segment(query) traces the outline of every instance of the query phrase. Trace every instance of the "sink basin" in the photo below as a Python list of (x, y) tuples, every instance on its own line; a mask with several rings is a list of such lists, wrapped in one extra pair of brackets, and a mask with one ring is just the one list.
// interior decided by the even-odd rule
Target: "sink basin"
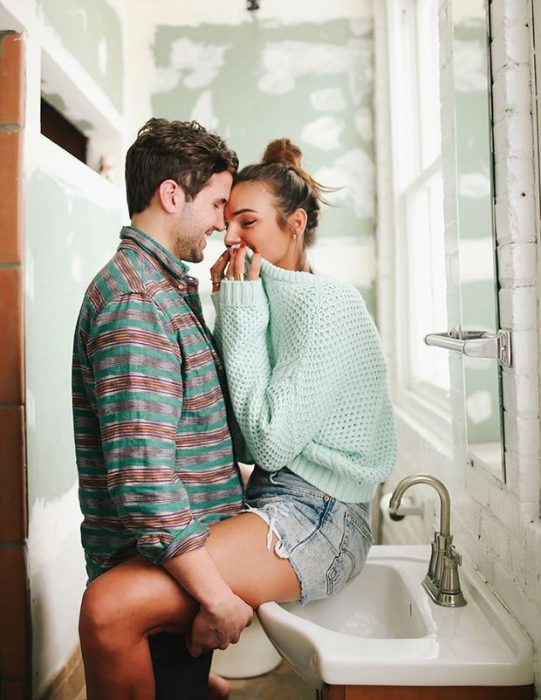
[[(322, 628), (360, 637), (404, 639), (424, 637), (428, 633), (428, 629), (422, 616), (415, 597), (411, 592), (406, 579), (402, 576), (396, 562), (386, 562), (374, 560), (364, 570), (355, 584), (349, 586), (339, 595), (301, 607), (294, 603), (282, 604), (283, 609)], [(412, 583), (417, 586), (418, 580)]]
[(262, 626), (277, 650), (306, 681), (319, 688), (323, 683), (331, 685), (479, 685), (496, 686), (527, 685), (533, 682), (533, 654), (530, 640), (476, 572), (463, 566), (460, 572), (463, 591), (468, 604), (461, 608), (444, 608), (433, 603), (421, 585), (427, 569), (430, 552), (429, 546), (380, 546), (372, 547), (364, 571), (340, 593), (330, 598), (301, 606), (295, 603), (279, 604), (272, 602), (259, 606), (258, 615)]

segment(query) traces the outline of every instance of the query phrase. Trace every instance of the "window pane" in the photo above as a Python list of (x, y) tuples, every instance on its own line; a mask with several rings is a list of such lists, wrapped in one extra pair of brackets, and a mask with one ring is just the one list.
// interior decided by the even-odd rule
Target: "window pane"
[(401, 0), (396, 8), (395, 20), (396, 24), (396, 31), (393, 37), (391, 49), (393, 65), (391, 87), (391, 99), (396, 117), (394, 125), (395, 135), (395, 146), (399, 152), (396, 161), (396, 170), (397, 186), (399, 190), (404, 190), (411, 182), (415, 176), (419, 166), (418, 159), (418, 122), (416, 89), (415, 22), (415, 8), (410, 0)]
[(448, 353), (436, 352), (424, 344), (424, 338), (427, 333), (447, 330), (446, 283), (444, 243), (443, 198), (442, 178), (439, 173), (427, 183), (413, 192), (407, 199), (407, 275), (408, 297), (407, 314), (408, 322), (409, 378), (410, 389), (418, 383), (426, 383), (431, 384), (443, 390), (448, 390), (449, 386)]
[(434, 0), (419, 0), (417, 6), (417, 37), (419, 77), (419, 111), (421, 131), (420, 147), (421, 168), (429, 167), (439, 157), (441, 150), (440, 123), (439, 66), (439, 44), (438, 3)]

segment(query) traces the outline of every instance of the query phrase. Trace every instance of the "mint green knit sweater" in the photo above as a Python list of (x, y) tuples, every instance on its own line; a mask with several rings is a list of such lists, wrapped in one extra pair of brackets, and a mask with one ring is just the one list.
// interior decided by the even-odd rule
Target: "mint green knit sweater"
[(361, 296), (355, 288), (327, 278), (308, 273), (287, 271), (262, 261), (261, 280), (243, 282), (223, 281), (220, 292), (212, 296), (218, 313), (215, 335), (224, 359), (234, 412), (253, 462), (269, 472), (285, 467), (328, 494), (345, 502), (364, 502), (370, 500), (378, 483), (386, 479), (395, 465), (396, 447), (394, 416), (388, 392), (386, 370), (378, 334)]

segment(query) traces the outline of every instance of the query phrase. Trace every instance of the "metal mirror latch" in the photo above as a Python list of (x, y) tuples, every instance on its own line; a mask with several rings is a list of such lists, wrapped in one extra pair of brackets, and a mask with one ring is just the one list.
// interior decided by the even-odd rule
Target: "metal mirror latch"
[(438, 333), (431, 333), (426, 335), (424, 340), (427, 345), (439, 347), (458, 352), (470, 357), (496, 359), (501, 366), (512, 367), (511, 336), (511, 332), (507, 330), (501, 330), (495, 335), (482, 331), (465, 331), (461, 330)]

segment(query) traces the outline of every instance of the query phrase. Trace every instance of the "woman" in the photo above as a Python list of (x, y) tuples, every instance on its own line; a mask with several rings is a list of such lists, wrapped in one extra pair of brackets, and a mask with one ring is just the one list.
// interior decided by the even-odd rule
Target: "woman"
[[(217, 315), (216, 337), (225, 363), (235, 416), (244, 443), (237, 455), (239, 460), (256, 464), (247, 488), (245, 512), (213, 525), (206, 546), (224, 580), (237, 595), (254, 608), (268, 600), (308, 602), (337, 592), (361, 570), (370, 547), (369, 502), (377, 485), (389, 475), (395, 460), (394, 420), (387, 389), (385, 368), (377, 333), (359, 293), (353, 287), (311, 274), (305, 251), (314, 240), (322, 198), (320, 186), (300, 167), (300, 150), (285, 139), (270, 144), (261, 164), (249, 166), (237, 174), (225, 212), (227, 249), (211, 270)], [(163, 630), (189, 630), (197, 608), (192, 600), (164, 570), (137, 557), (106, 572), (89, 586), (83, 603), (80, 628), (89, 699), (153, 698), (153, 679), (146, 635)], [(244, 277), (246, 251), (251, 258), (246, 281)]]

